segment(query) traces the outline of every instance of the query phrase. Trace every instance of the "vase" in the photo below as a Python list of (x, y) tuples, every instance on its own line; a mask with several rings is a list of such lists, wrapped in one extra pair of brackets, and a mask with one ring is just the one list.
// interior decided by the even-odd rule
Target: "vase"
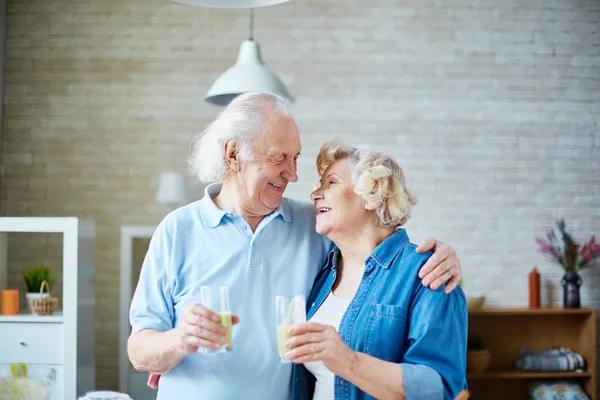
[(561, 286), (563, 286), (563, 307), (569, 309), (576, 309), (581, 307), (580, 294), (580, 288), (582, 281), (581, 277), (579, 276), (577, 272), (566, 272), (561, 281)]
[(491, 355), (489, 349), (483, 349), (479, 350), (467, 350), (467, 372), (477, 374), (484, 372), (489, 367), (491, 359)]
[(27, 304), (29, 313), (34, 314), (36, 313), (34, 313), (33, 304), (32, 306), (33, 299), (46, 298), (48, 297), (48, 293), (43, 293), (41, 296), (39, 292), (27, 292), (26, 295)]

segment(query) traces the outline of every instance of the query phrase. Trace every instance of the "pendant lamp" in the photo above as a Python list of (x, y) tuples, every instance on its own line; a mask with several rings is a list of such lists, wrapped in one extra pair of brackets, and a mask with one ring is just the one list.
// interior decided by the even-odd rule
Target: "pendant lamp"
[(250, 30), (249, 39), (242, 42), (236, 63), (224, 72), (217, 78), (209, 89), (205, 97), (205, 101), (220, 106), (225, 106), (231, 102), (234, 98), (243, 93), (253, 92), (278, 94), (293, 104), (293, 99), (280, 79), (262, 61), (259, 44), (253, 40), (254, 9), (250, 9)]

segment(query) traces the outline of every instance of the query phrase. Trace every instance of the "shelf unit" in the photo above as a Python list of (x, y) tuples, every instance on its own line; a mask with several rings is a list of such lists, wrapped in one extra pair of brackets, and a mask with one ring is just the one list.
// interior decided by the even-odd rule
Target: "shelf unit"
[(503, 369), (492, 369), (479, 374), (467, 374), (467, 379), (477, 380), (492, 379), (542, 379), (565, 378), (587, 378), (592, 376), (592, 373), (588, 371), (576, 372), (527, 372), (511, 369), (501, 370)]
[(14, 316), (0, 316), (0, 370), (3, 374), (10, 369), (10, 365), (16, 363), (26, 363), (30, 371), (37, 376), (47, 376), (50, 370), (56, 377), (56, 383), (51, 400), (75, 399), (78, 395), (94, 389), (95, 383), (94, 370), (95, 366), (94, 345), (95, 307), (94, 276), (95, 222), (74, 217), (0, 217), (0, 289), (6, 288), (7, 281), (8, 237), (12, 232), (31, 233), (62, 233), (62, 297), (59, 301), (59, 311), (50, 316), (44, 317), (31, 314), (22, 314)]
[(57, 323), (61, 323), (64, 321), (64, 317), (62, 311), (56, 311), (53, 315), (49, 316), (39, 316), (36, 314), (21, 314), (13, 316), (6, 316), (0, 315), (0, 323), (15, 322), (34, 322)]
[[(491, 364), (488, 370), (480, 374), (466, 374), (472, 399), (483, 399), (490, 400), (505, 399), (524, 400), (528, 399), (527, 384), (536, 379), (574, 379), (580, 381), (591, 399), (596, 399), (596, 317), (594, 309), (570, 309), (544, 308), (535, 310), (511, 308), (484, 309), (469, 311), (469, 335), (476, 335), (482, 338), (491, 353)], [(558, 347), (565, 347), (582, 354), (588, 364), (586, 370), (581, 372), (528, 372), (515, 369), (511, 367), (519, 355), (522, 347), (535, 351), (542, 351)]]

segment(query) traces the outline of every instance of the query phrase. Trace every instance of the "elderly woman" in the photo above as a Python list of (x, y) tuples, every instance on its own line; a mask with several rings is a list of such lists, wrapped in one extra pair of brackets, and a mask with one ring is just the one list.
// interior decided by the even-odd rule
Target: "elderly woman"
[(395, 161), (380, 152), (349, 147), (336, 140), (323, 145), (316, 161), (321, 184), (311, 195), (317, 215), (316, 230), (336, 243), (316, 280), (308, 301), (308, 323), (289, 328), (293, 337), (286, 343), (290, 350), (286, 356), (294, 362), (294, 399), (420, 399), (453, 399), (465, 388), (467, 313), (465, 297), (459, 287), (447, 295), (442, 288), (434, 291), (423, 286), (418, 275), (420, 268), (432, 253), (419, 254), (402, 227), (408, 219), (416, 200), (406, 187), (402, 171)]

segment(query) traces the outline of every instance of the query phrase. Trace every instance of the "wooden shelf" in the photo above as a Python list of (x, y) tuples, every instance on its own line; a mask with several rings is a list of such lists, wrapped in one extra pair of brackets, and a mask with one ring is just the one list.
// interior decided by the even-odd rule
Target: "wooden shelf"
[(62, 311), (56, 311), (53, 315), (49, 316), (39, 316), (36, 314), (32, 314), (28, 313), (11, 316), (0, 315), (0, 322), (17, 322), (40, 323), (63, 323), (63, 315)]
[(559, 371), (553, 372), (530, 372), (511, 369), (494, 369), (478, 374), (467, 374), (467, 379), (471, 380), (496, 379), (535, 379), (558, 378), (588, 378), (592, 376), (591, 372), (588, 371), (576, 372)]
[[(469, 335), (480, 337), (489, 349), (491, 358), (491, 369), (481, 374), (467, 374), (472, 399), (499, 400), (529, 400), (528, 387), (532, 379), (578, 379), (592, 400), (596, 400), (596, 310), (588, 308), (578, 309), (546, 308), (539, 309), (517, 308), (495, 308), (491, 307), (469, 312)], [(536, 352), (540, 352), (559, 347), (567, 348), (582, 355), (587, 363), (587, 369), (582, 372), (526, 372), (513, 368), (514, 363), (519, 357), (523, 348)]]
[(589, 315), (593, 313), (595, 309), (587, 308), (574, 309), (552, 308), (529, 309), (527, 308), (494, 308), (484, 308), (477, 310), (469, 310), (469, 316), (485, 316), (487, 315), (500, 316), (504, 315), (509, 316), (526, 315), (524, 316), (547, 315)]

